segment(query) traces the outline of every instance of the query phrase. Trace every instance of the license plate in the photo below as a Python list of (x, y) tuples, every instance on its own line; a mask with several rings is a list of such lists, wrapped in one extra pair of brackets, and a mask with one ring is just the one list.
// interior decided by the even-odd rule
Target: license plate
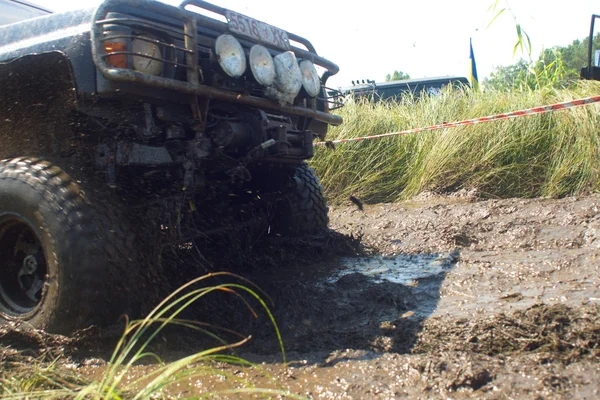
[(264, 44), (270, 45), (287, 50), (290, 49), (289, 39), (286, 31), (280, 29), (265, 23), (235, 12), (227, 10), (225, 16), (228, 22), (228, 26), (230, 31), (237, 34), (253, 39)]

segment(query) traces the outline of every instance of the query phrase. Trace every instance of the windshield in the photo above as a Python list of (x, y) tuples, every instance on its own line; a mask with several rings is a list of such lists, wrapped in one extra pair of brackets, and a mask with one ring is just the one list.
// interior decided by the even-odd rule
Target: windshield
[(9, 24), (32, 18), (45, 15), (51, 14), (51, 11), (26, 1), (18, 0), (0, 0), (0, 26)]

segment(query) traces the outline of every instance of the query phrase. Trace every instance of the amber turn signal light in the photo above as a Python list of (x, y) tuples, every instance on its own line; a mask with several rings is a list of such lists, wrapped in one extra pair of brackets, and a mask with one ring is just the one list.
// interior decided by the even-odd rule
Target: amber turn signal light
[[(119, 68), (127, 68), (127, 44), (122, 42), (116, 42), (104, 41), (104, 48), (107, 55), (106, 59), (107, 63), (114, 67)], [(115, 52), (120, 54), (110, 54)]]

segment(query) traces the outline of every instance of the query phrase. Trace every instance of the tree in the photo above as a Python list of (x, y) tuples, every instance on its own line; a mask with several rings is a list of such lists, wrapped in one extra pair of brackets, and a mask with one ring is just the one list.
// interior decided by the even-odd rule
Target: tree
[(533, 75), (528, 62), (521, 58), (517, 63), (507, 66), (502, 66), (496, 67), (489, 77), (484, 79), (484, 85), (485, 89), (493, 89), (502, 91), (506, 91), (525, 86), (530, 87), (533, 83)]
[(399, 80), (410, 79), (410, 75), (409, 74), (402, 71), (395, 70), (392, 74), (387, 74), (385, 80), (386, 82), (395, 81)]
[[(557, 46), (543, 51), (538, 62), (547, 65), (559, 57), (565, 72), (565, 79), (578, 79), (581, 69), (582, 68), (588, 65), (588, 53), (589, 37), (582, 40), (574, 40), (570, 45), (564, 46)], [(600, 49), (600, 33), (593, 38), (592, 47), (594, 51)]]
[[(522, 59), (513, 65), (497, 67), (484, 81), (485, 89), (508, 90), (528, 87), (534, 89), (545, 87), (562, 87), (571, 83), (579, 78), (581, 68), (588, 65), (587, 59), (589, 38), (581, 40), (575, 40), (568, 46), (557, 46), (544, 50), (540, 55), (537, 61), (528, 62)], [(600, 33), (593, 38), (593, 49), (600, 49)]]

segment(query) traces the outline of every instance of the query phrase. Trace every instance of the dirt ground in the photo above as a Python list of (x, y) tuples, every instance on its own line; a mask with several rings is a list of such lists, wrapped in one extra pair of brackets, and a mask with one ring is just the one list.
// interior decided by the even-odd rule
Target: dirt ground
[[(273, 312), (281, 330), (288, 363), (284, 364), (271, 328), (264, 318), (250, 324), (236, 312), (220, 311), (226, 322), (248, 329), (254, 338), (239, 355), (259, 364), (262, 371), (220, 365), (235, 376), (247, 378), (257, 387), (283, 388), (304, 397), (323, 399), (468, 398), (501, 399), (524, 398), (529, 399), (600, 398), (600, 195), (560, 199), (537, 199), (479, 200), (475, 193), (465, 192), (450, 196), (423, 195), (409, 202), (365, 206), (363, 211), (351, 204), (331, 209), (332, 236), (313, 239), (312, 243), (273, 242), (255, 251), (263, 253), (280, 252), (270, 258), (272, 264), (247, 269), (245, 276), (257, 283), (273, 299)], [(64, 365), (91, 378), (103, 369), (105, 355), (99, 348), (79, 341), (79, 352), (71, 352)], [(168, 395), (185, 398), (216, 389), (237, 385), (220, 377), (202, 377), (169, 389)], [(189, 350), (186, 337), (170, 338), (168, 348), (173, 359)], [(151, 366), (140, 366), (137, 374), (146, 373)]]

